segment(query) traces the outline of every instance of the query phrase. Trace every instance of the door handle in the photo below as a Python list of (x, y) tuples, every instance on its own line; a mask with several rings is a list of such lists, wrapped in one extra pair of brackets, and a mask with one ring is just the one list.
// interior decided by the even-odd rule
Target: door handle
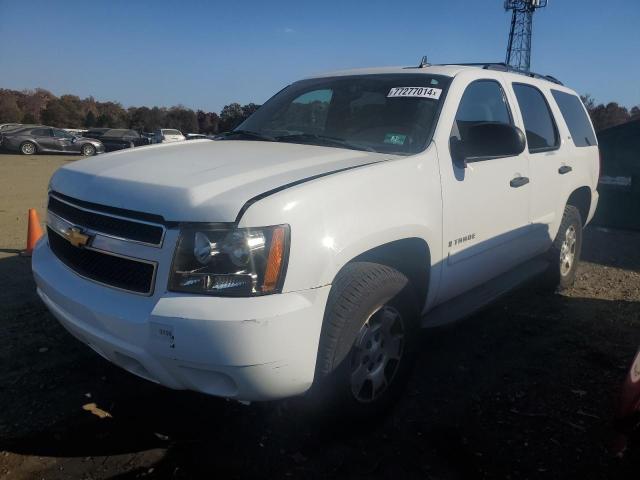
[(562, 175), (563, 175), (572, 171), (572, 167), (564, 165), (558, 169), (558, 173)]
[(529, 178), (527, 177), (514, 177), (510, 182), (510, 186), (513, 188), (518, 188), (525, 185), (529, 183)]

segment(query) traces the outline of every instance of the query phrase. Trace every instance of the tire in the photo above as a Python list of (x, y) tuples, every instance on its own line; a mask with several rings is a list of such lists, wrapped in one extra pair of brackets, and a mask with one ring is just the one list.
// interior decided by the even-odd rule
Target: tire
[(81, 146), (81, 154), (84, 156), (92, 156), (96, 154), (96, 148), (91, 144), (88, 143)]
[(547, 254), (550, 264), (545, 276), (544, 283), (545, 289), (552, 291), (562, 291), (571, 287), (574, 283), (581, 252), (583, 233), (581, 216), (579, 210), (575, 207), (571, 205), (566, 205), (559, 230), (553, 243)]
[(392, 405), (405, 386), (414, 363), (416, 351), (418, 316), (417, 302), (407, 278), (395, 269), (379, 264), (363, 262), (355, 262), (345, 266), (335, 279), (328, 298), (322, 329), (317, 360), (315, 380), (310, 393), (312, 405), (332, 414), (344, 414), (353, 419), (369, 417), (380, 413)]
[(20, 152), (24, 155), (33, 155), (33, 154), (37, 153), (37, 147), (35, 143), (28, 141), (24, 141), (20, 146)]

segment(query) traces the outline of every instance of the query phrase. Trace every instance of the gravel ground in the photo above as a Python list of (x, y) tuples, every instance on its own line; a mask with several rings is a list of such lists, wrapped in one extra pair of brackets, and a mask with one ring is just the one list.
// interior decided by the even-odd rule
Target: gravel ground
[(532, 283), (478, 314), (453, 326), (425, 331), (422, 352), (405, 396), (387, 416), (365, 425), (346, 425), (305, 412), (299, 400), (246, 406), (193, 393), (171, 391), (135, 377), (109, 364), (66, 333), (36, 298), (28, 260), (14, 253), (24, 245), (26, 208), (36, 206), (43, 213), (48, 176), (68, 158), (0, 155), (0, 303), (0, 451), (0, 478), (203, 478), (311, 478), (554, 479), (638, 479), (640, 448), (633, 446), (624, 459), (613, 458), (607, 451), (616, 396), (640, 339), (640, 234), (588, 228), (585, 238), (583, 260), (575, 287), (562, 295), (540, 294)]

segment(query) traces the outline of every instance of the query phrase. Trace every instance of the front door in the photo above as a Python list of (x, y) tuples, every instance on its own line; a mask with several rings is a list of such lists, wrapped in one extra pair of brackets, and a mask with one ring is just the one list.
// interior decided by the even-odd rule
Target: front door
[[(444, 265), (439, 301), (445, 301), (502, 273), (526, 258), (521, 242), (528, 228), (530, 187), (528, 183), (528, 165), (526, 155), (497, 158), (488, 158), (464, 165), (454, 160), (449, 145), (438, 144), (442, 182), (443, 202), (443, 227)], [(502, 84), (495, 79), (470, 82), (463, 91), (451, 129), (449, 144), (457, 140), (464, 141), (470, 127), (485, 123), (499, 123), (514, 124), (513, 115)], [(460, 89), (452, 89), (449, 95), (454, 95)]]
[(66, 131), (58, 129), (53, 129), (54, 149), (57, 151), (65, 152), (73, 150), (73, 145), (74, 137)]

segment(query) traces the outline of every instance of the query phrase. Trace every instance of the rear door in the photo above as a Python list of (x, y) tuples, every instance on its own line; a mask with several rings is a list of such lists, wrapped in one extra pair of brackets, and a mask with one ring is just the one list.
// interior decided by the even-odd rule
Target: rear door
[[(523, 155), (487, 159), (468, 164), (466, 168), (453, 160), (449, 146), (451, 138), (464, 141), (469, 126), (485, 123), (498, 123), (514, 124), (512, 109), (508, 101), (503, 82), (495, 79), (474, 80), (466, 86), (458, 103), (457, 112), (452, 123), (449, 143), (440, 141), (437, 145), (442, 179), (443, 203), (443, 237), (445, 265), (443, 271), (441, 295), (438, 301), (444, 301), (470, 289), (504, 272), (526, 258), (527, 252), (521, 244), (528, 228), (530, 187), (526, 181), (514, 181), (528, 178), (527, 156)], [(448, 100), (460, 90), (451, 88)]]
[(517, 108), (518, 121), (525, 131), (527, 142), (525, 153), (528, 159), (531, 183), (531, 204), (530, 209), (531, 235), (530, 240), (534, 242), (535, 253), (546, 251), (555, 237), (563, 212), (560, 205), (563, 192), (564, 175), (570, 175), (572, 167), (572, 158), (569, 145), (562, 145), (558, 128), (550, 107), (550, 102), (543, 90), (531, 84), (519, 83), (512, 83), (513, 94)]
[(53, 136), (53, 130), (50, 128), (39, 128), (31, 131), (31, 133), (38, 144), (39, 150), (50, 151), (57, 151), (57, 147), (56, 142)]

